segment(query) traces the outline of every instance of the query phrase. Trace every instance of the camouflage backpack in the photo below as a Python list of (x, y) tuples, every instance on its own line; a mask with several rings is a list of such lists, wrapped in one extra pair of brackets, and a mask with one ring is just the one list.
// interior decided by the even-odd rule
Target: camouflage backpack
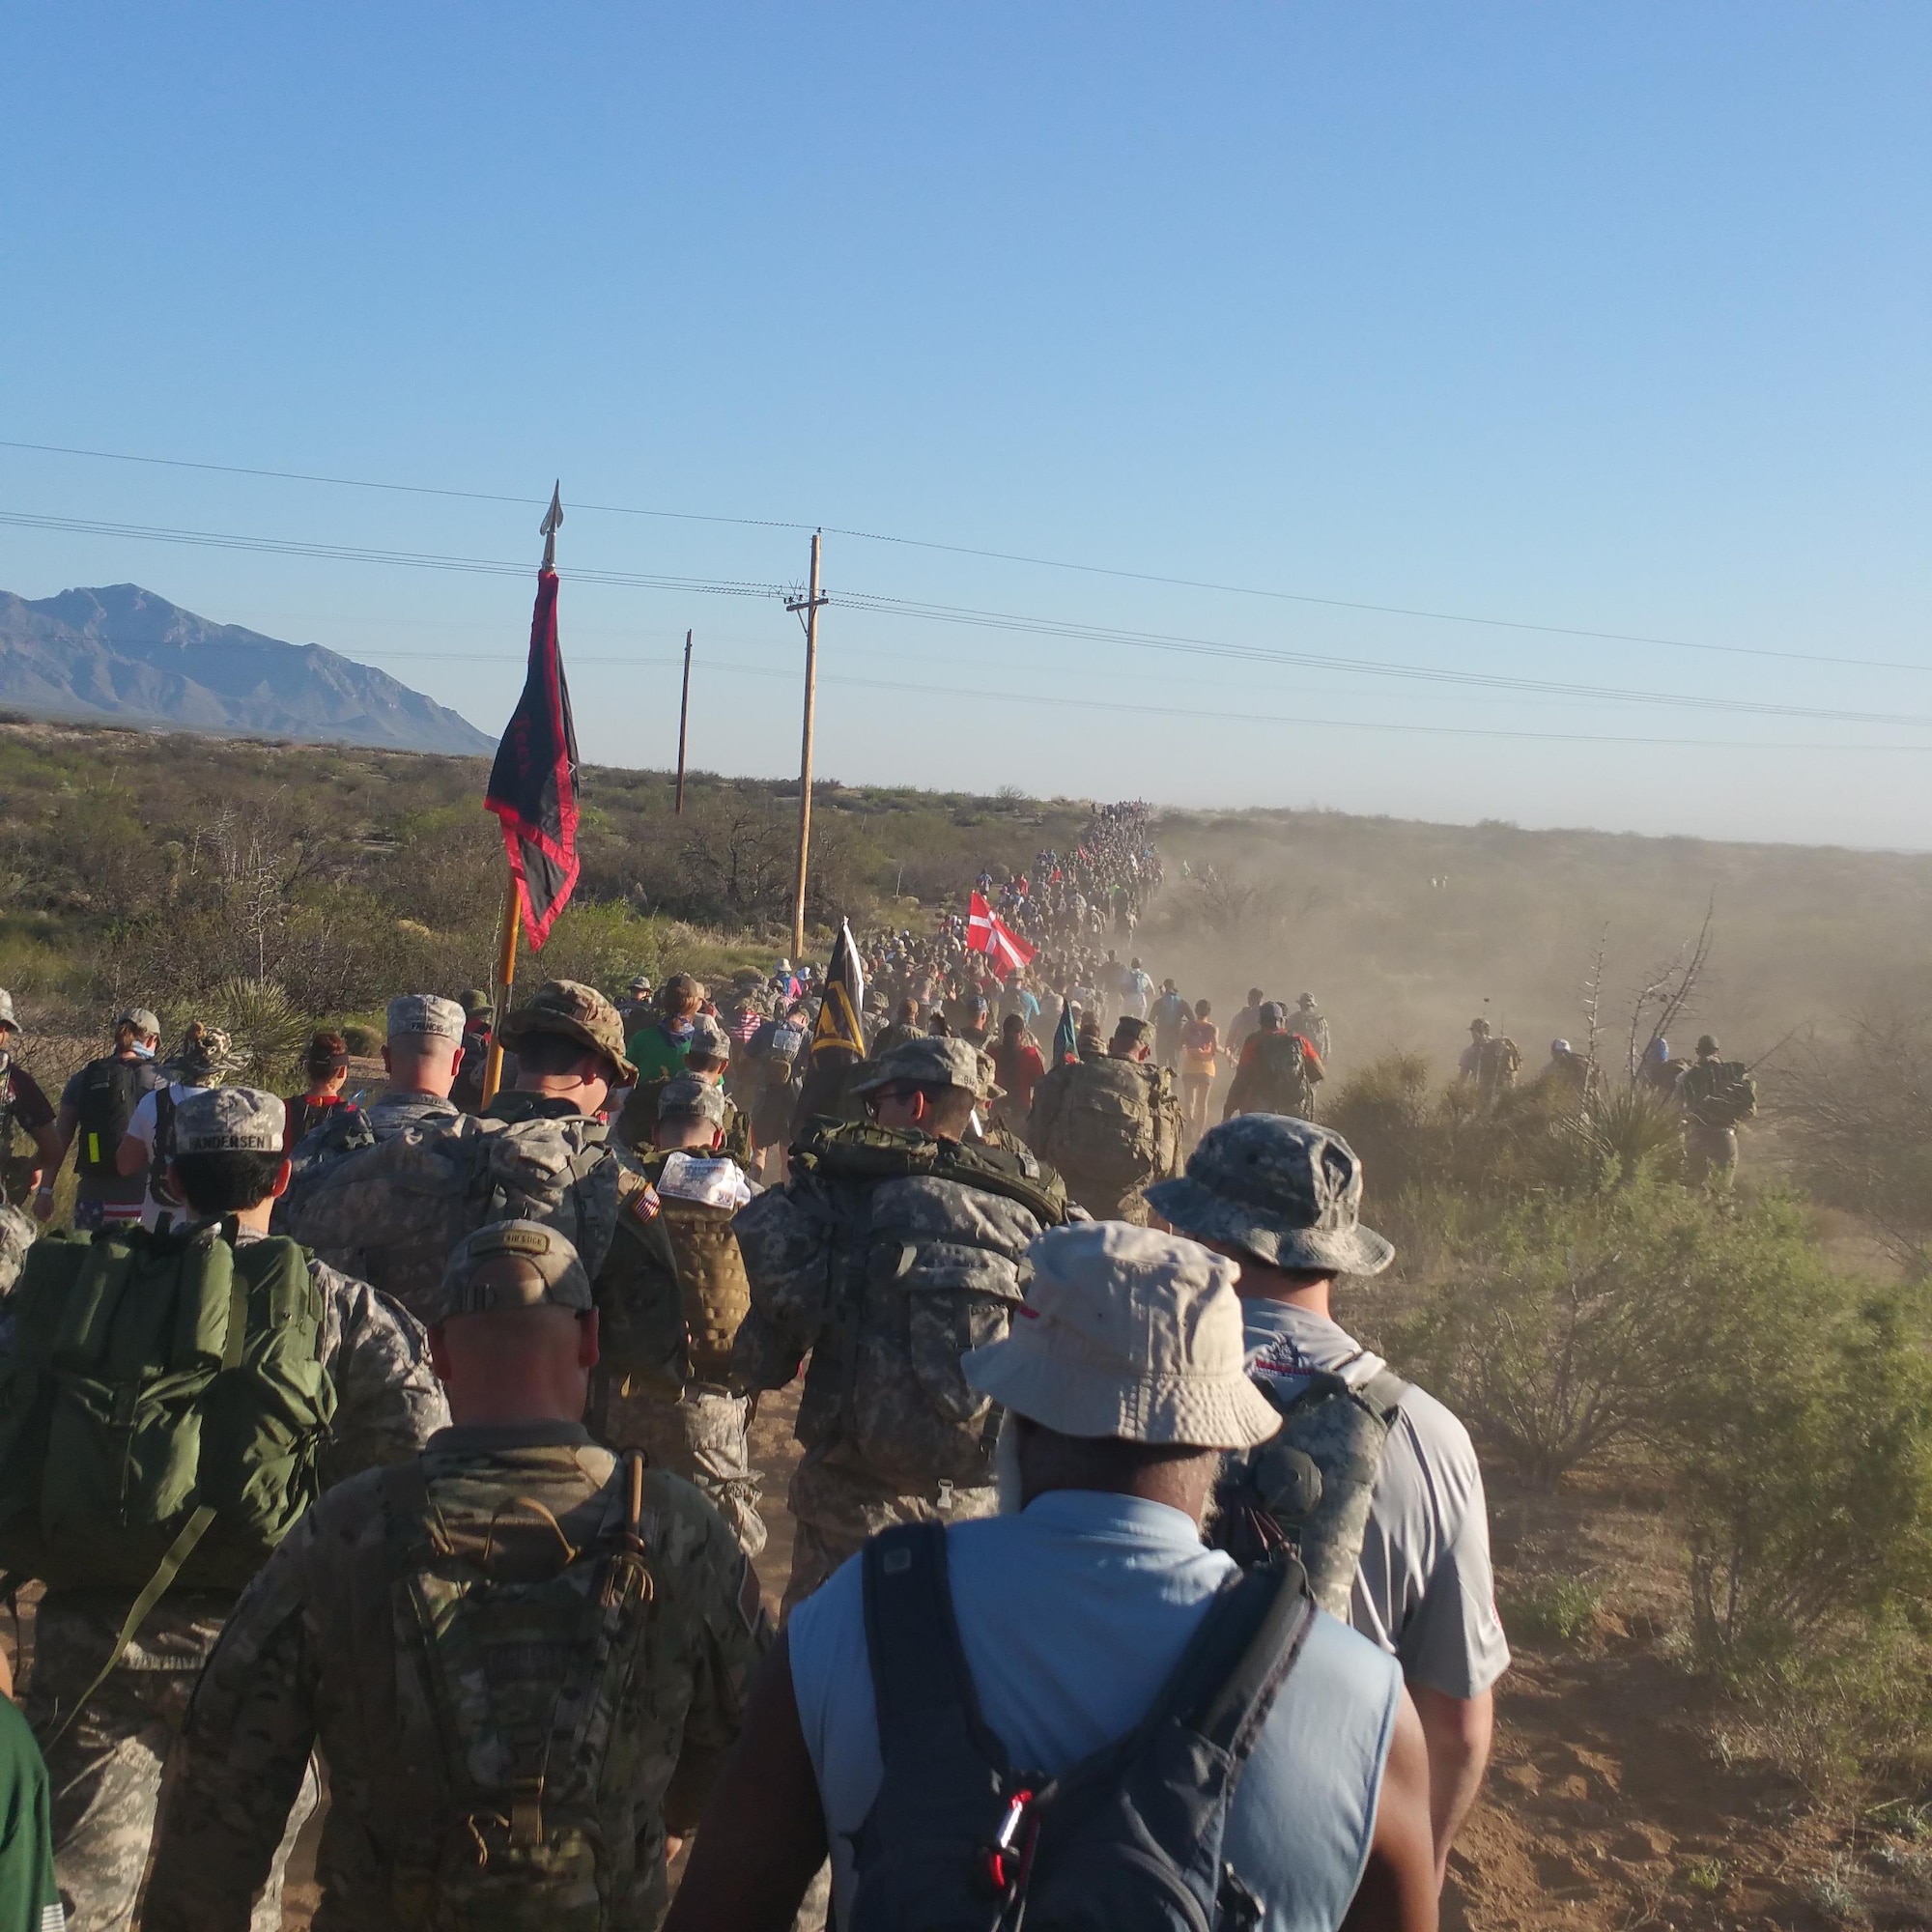
[(1162, 1172), (1156, 1084), (1146, 1067), (1134, 1061), (1104, 1057), (1068, 1066), (1059, 1077), (1065, 1084), (1046, 1151), (1060, 1168), (1105, 1192), (1125, 1195)]
[(609, 1251), (616, 1229), (618, 1162), (600, 1124), (587, 1119), (537, 1117), (515, 1122), (467, 1117), (440, 1132), (410, 1129), (348, 1154), (326, 1168), (290, 1219), (290, 1231), (329, 1264), (391, 1294), (420, 1318), (429, 1311), (447, 1258), (458, 1239), (485, 1223), (526, 1217), (556, 1228), (571, 1239), (594, 1279)]
[(389, 1471), (391, 1610), (399, 1671), (433, 1712), (441, 1760), (413, 1769), (393, 1887), (396, 1923), (412, 1932), (592, 1932), (638, 1923), (639, 1896), (655, 1876), (637, 1870), (636, 1791), (642, 1778), (637, 1725), (622, 1720), (647, 1666), (653, 1587), (641, 1538), (643, 1459), (625, 1457), (622, 1485), (599, 1537), (577, 1549), (540, 1504), (503, 1504), (480, 1540), (459, 1546), (431, 1496), (420, 1463)]
[(1265, 1561), (1282, 1547), (1297, 1555), (1320, 1606), (1346, 1621), (1383, 1452), (1407, 1384), (1384, 1366), (1353, 1384), (1345, 1373), (1312, 1372), (1293, 1395), (1276, 1379), (1257, 1375), (1253, 1383), (1283, 1416), (1281, 1432), (1246, 1454), (1228, 1458), (1215, 1494), (1219, 1511), (1210, 1539), (1247, 1568)]
[(819, 1121), (794, 1154), (792, 1182), (741, 1208), (733, 1225), (761, 1306), (785, 1325), (816, 1333), (795, 1430), (800, 1442), (893, 1487), (924, 1489), (939, 1481), (976, 1487), (989, 1483), (999, 1409), (963, 1380), (959, 1359), (966, 1350), (1004, 1336), (1025, 1287), (1024, 1254), (1033, 1237), (1066, 1215), (1059, 1181), (1028, 1154), (955, 1144), (876, 1125)]
[(319, 1494), (318, 1460), (337, 1401), (320, 1353), (323, 1301), (300, 1247), (272, 1236), (235, 1247), (233, 1225), (162, 1235), (132, 1229), (85, 1238), (52, 1236), (36, 1242), (9, 1307), (14, 1340), (0, 1363), (0, 1563), (14, 1577), (35, 1577), (50, 1585), (138, 1592), (106, 1667), (110, 1669), (142, 1619), (170, 1585), (240, 1590)]
[(1756, 1116), (1758, 1090), (1747, 1065), (1734, 1061), (1709, 1061), (1696, 1064), (1686, 1077), (1687, 1111), (1700, 1125), (1729, 1131)]

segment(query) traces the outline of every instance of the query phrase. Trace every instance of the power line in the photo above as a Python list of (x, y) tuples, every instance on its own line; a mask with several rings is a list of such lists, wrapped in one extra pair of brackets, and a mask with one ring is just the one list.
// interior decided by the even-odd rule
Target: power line
[[(918, 602), (860, 591), (840, 593), (835, 602), (878, 614), (1238, 662), (1280, 665), (1465, 688), (1520, 692), (1585, 702), (1613, 702), (1752, 716), (1785, 717), (1887, 726), (1932, 727), (1932, 717), (1765, 703), (1761, 701), (1637, 691), (1236, 644), (1171, 634), (1136, 632), (1065, 620)], [(97, 522), (0, 509), (0, 525), (315, 558), (497, 576), (527, 576), (528, 565), (503, 561)], [(776, 599), (785, 594), (782, 585), (575, 568), (570, 576), (579, 582), (696, 594)]]
[[(1386, 721), (1321, 718), (1300, 713), (1288, 715), (1259, 714), (1240, 706), (1215, 710), (1029, 693), (1026, 703), (1231, 724), (1287, 724), (1412, 734), (1660, 748), (1793, 752), (1932, 752), (1932, 745), (1831, 741), (1772, 741), (1538, 731), (1504, 727), (1418, 724)], [(821, 673), (821, 681), (857, 687), (1006, 703), (1009, 695), (978, 687), (948, 687), (861, 675)], [(379, 649), (365, 654), (376, 659), (523, 665), (524, 653), (448, 653)], [(638, 668), (674, 668), (681, 659), (572, 653), (568, 662)], [(790, 682), (800, 673), (779, 667), (712, 660), (705, 668)]]
[[(808, 522), (588, 502), (572, 505), (585, 512), (787, 531), (822, 530), (861, 541), (1119, 580), (1410, 619), (1563, 638), (1579, 641), (1611, 641), (1725, 656), (1752, 657), (1775, 661), (1923, 674), (1932, 673), (1931, 665), (1684, 639), (1356, 600), (1122, 568)], [(539, 497), (262, 468), (0, 439), (0, 448), (163, 468), (472, 501), (537, 506)]]

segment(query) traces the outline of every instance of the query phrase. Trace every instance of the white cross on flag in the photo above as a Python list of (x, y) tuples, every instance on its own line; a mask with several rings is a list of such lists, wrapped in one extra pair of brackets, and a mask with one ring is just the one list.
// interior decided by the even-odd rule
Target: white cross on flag
[(1003, 979), (1031, 962), (1037, 950), (1010, 931), (993, 912), (983, 895), (976, 892), (970, 895), (967, 933), (967, 948), (987, 953), (999, 977)]

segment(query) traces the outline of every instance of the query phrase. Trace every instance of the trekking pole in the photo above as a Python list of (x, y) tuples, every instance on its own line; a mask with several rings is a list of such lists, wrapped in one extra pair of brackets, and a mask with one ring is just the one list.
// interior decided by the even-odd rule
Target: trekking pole
[(495, 1010), (482, 1085), (482, 1104), (487, 1106), (497, 1094), (500, 1081), (503, 1053), (502, 1027), (509, 1011), (514, 977), (518, 936), (522, 914), (522, 887), (517, 875), (509, 874), (501, 919), (495, 988)]

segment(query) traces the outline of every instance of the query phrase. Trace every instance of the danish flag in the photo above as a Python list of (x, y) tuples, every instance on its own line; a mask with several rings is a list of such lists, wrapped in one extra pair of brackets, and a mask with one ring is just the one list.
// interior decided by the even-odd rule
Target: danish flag
[(1037, 950), (1015, 935), (991, 910), (985, 898), (976, 891), (970, 896), (967, 928), (967, 949), (986, 952), (999, 975), (1002, 979), (1030, 963)]

